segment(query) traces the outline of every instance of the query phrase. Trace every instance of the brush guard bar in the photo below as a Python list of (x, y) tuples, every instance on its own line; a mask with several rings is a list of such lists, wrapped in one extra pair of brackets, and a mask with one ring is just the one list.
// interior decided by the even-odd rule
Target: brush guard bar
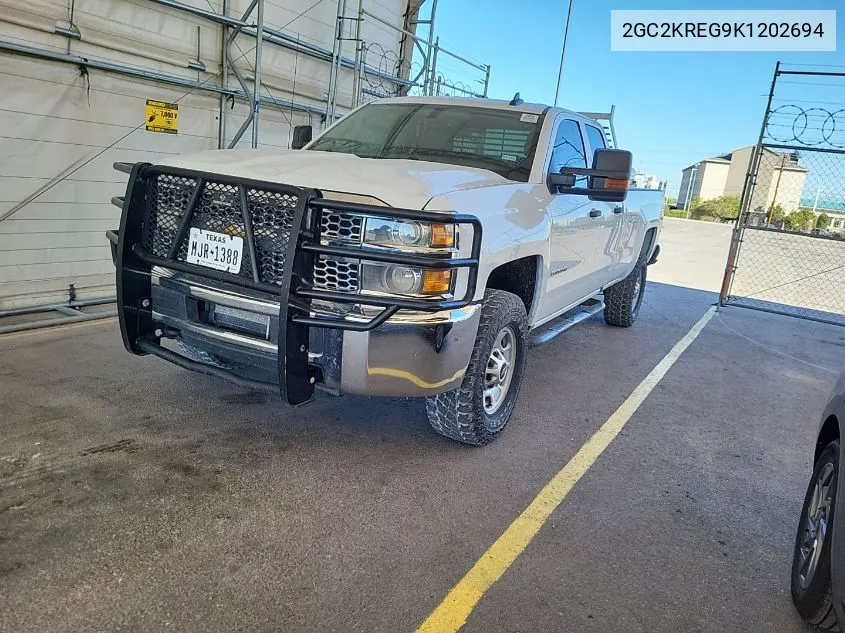
[[(130, 175), (125, 197), (114, 197), (111, 202), (122, 209), (119, 233), (108, 231), (116, 267), (117, 306), (122, 338), (127, 350), (138, 355), (153, 354), (187, 368), (225, 378), (240, 385), (263, 391), (278, 391), (285, 402), (295, 406), (311, 400), (320, 370), (308, 362), (309, 327), (315, 327), (364, 332), (377, 328), (402, 309), (431, 312), (462, 308), (473, 302), (477, 281), (482, 229), (480, 221), (471, 215), (401, 209), (324, 199), (319, 190), (225, 176), (218, 174), (138, 163), (115, 163), (114, 168)], [(279, 302), (278, 360), (279, 385), (244, 378), (227, 371), (185, 358), (160, 345), (164, 329), (153, 321), (151, 270), (155, 266), (212, 280)], [(321, 219), (322, 210), (393, 219), (407, 219), (473, 227), (470, 257), (460, 258), (431, 254), (411, 254), (353, 245), (321, 244)], [(348, 258), (366, 262), (392, 263), (438, 269), (467, 269), (465, 290), (462, 297), (429, 299), (408, 297), (378, 296), (314, 288), (313, 277), (315, 260), (320, 255)], [(249, 276), (219, 271), (180, 260), (179, 254), (208, 183), (238, 188), (244, 247), (250, 263)], [(281, 278), (275, 283), (262, 282), (257, 263), (257, 248), (247, 194), (248, 189), (295, 197), (297, 201), (291, 212), (291, 228)], [(151, 203), (150, 185), (159, 176), (193, 179), (195, 186), (166, 257), (154, 254), (144, 247), (142, 237)], [(313, 301), (381, 307), (379, 314), (365, 320), (350, 320), (332, 313), (316, 311)]]

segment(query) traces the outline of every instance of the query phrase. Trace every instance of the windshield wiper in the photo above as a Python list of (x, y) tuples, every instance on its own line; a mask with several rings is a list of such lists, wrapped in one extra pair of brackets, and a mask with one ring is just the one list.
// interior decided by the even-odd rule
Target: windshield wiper
[(310, 149), (317, 151), (323, 151), (341, 153), (349, 153), (360, 157), (371, 158), (379, 157), (372, 151), (375, 146), (371, 143), (364, 143), (360, 139), (323, 139)]

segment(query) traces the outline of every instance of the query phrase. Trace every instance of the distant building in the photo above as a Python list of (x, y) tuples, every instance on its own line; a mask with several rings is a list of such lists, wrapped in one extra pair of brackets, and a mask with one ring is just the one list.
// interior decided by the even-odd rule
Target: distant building
[(687, 201), (699, 197), (702, 201), (717, 198), (724, 194), (731, 162), (721, 157), (707, 158), (683, 170), (679, 193), (677, 200), (677, 206), (682, 207), (687, 205)]
[(812, 210), (817, 216), (823, 213), (827, 215), (830, 219), (827, 229), (832, 232), (841, 233), (845, 232), (845, 202), (840, 202), (815, 198), (803, 198), (801, 201), (801, 207)]
[[(685, 206), (688, 198), (712, 199), (727, 195), (741, 195), (749, 169), (755, 146), (748, 146), (723, 155), (703, 160), (684, 169), (677, 203), (679, 207)], [(798, 164), (798, 157), (794, 154), (777, 152), (764, 147), (757, 173), (757, 180), (751, 202), (751, 211), (766, 212), (773, 206), (780, 206), (787, 213), (797, 210), (802, 204), (802, 195), (808, 170)]]
[(657, 176), (640, 172), (635, 172), (632, 178), (634, 188), (649, 189), (663, 189), (663, 184)]
[[(808, 169), (799, 165), (797, 154), (779, 152), (764, 147), (760, 158), (756, 176), (756, 182), (749, 208), (753, 212), (766, 212), (774, 206), (780, 206), (787, 214), (797, 210), (802, 206), (802, 200)], [(730, 154), (731, 166), (725, 193), (730, 194), (741, 195), (754, 151), (754, 145), (736, 150)]]

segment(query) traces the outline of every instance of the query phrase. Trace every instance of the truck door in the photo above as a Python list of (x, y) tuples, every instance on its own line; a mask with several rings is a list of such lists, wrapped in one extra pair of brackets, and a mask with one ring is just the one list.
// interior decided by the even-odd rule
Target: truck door
[[(619, 269), (618, 265), (623, 255), (623, 247), (625, 227), (625, 202), (593, 202), (593, 207), (600, 210), (602, 214), (596, 223), (595, 267), (599, 288), (614, 280)], [(589, 147), (590, 158), (595, 150), (606, 148), (606, 138), (604, 132), (596, 125), (586, 123), (584, 128)]]
[[(546, 290), (537, 320), (548, 319), (600, 287), (595, 278), (596, 259), (594, 252), (597, 245), (596, 226), (602, 215), (596, 216), (595, 210), (606, 203), (596, 203), (581, 195), (549, 193), (548, 207), (551, 224)], [(557, 172), (563, 167), (587, 168), (586, 152), (580, 125), (577, 121), (561, 115), (555, 123), (552, 146), (546, 172)]]

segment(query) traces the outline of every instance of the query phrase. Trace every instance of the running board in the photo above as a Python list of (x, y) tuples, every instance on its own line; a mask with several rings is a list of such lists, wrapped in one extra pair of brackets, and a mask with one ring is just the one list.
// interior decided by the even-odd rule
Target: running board
[(548, 342), (560, 334), (570, 329), (577, 324), (604, 310), (605, 305), (603, 301), (599, 299), (590, 299), (557, 319), (548, 324), (543, 325), (535, 332), (529, 333), (529, 342), (533, 345), (541, 345)]

